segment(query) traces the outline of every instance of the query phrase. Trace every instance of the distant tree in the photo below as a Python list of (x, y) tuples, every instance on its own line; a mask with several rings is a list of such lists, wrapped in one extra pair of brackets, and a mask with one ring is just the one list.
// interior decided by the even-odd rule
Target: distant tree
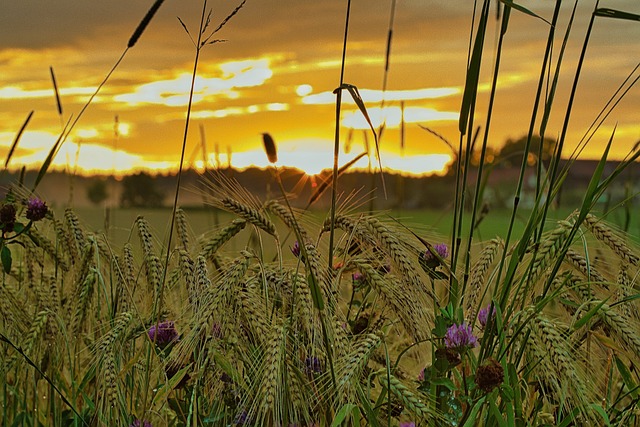
[(122, 192), (120, 202), (121, 207), (157, 207), (162, 206), (164, 197), (162, 193), (158, 190), (155, 178), (145, 172), (141, 172), (136, 174), (127, 176), (122, 180)]
[[(525, 150), (527, 140), (527, 136), (524, 135), (517, 139), (508, 139), (500, 150), (499, 155), (500, 162), (506, 166), (509, 166), (520, 163)], [(548, 165), (553, 156), (557, 141), (551, 138), (545, 137), (542, 143), (542, 159), (543, 164)], [(529, 151), (529, 155), (527, 161), (532, 164), (535, 164), (540, 152), (541, 141), (539, 136), (535, 135), (532, 138)]]
[(93, 204), (98, 205), (102, 203), (108, 197), (106, 180), (101, 179), (96, 179), (87, 187), (86, 192), (88, 198)]

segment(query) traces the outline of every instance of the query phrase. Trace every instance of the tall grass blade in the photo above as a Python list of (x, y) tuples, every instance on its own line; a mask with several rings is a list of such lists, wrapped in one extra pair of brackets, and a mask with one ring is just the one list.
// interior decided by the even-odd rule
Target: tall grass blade
[(640, 21), (640, 15), (630, 13), (608, 8), (597, 8), (594, 13), (595, 16), (611, 18), (625, 20)]
[(26, 128), (34, 113), (33, 109), (28, 115), (20, 129), (16, 135), (8, 153), (5, 162), (4, 167), (6, 169), (15, 150), (18, 144), (20, 139)]
[(551, 23), (542, 17), (536, 14), (530, 10), (518, 4), (514, 3), (514, 1), (512, 0), (501, 0), (499, 1), (509, 7), (519, 11), (531, 16), (539, 19), (550, 25), (551, 25)]
[(54, 72), (53, 67), (50, 66), (50, 73), (54, 90), (57, 108), (58, 113), (61, 117), (63, 112), (63, 111), (60, 97), (58, 88), (57, 83)]
[(52, 148), (49, 152), (39, 171), (33, 186), (34, 191), (46, 174), (53, 160), (57, 154), (61, 145), (64, 140), (65, 133), (69, 127), (69, 121), (54, 144)]
[[(328, 177), (327, 179), (320, 184), (316, 190), (311, 196), (307, 204), (307, 208), (309, 207), (318, 200), (331, 184), (333, 181), (332, 177)], [(338, 176), (342, 175), (343, 173), (356, 163), (362, 158), (368, 154), (367, 152), (363, 152), (347, 163), (338, 169)]]
[(379, 143), (377, 134), (370, 118), (363, 100), (359, 93), (358, 88), (354, 85), (343, 83), (338, 90), (346, 89), (349, 93), (363, 115), (369, 126), (371, 130), (374, 137), (375, 146), (376, 152), (376, 156), (380, 170), (382, 181), (383, 191), (386, 198), (386, 189), (382, 167), (380, 154), (379, 149)]
[(468, 124), (471, 111), (471, 107), (474, 102), (477, 92), (479, 80), (481, 63), (488, 16), (485, 12), (484, 8), (489, 8), (486, 1), (483, 10), (478, 27), (478, 32), (475, 39), (472, 51), (471, 58), (467, 72), (459, 122), (459, 130), (462, 135), (465, 135)]

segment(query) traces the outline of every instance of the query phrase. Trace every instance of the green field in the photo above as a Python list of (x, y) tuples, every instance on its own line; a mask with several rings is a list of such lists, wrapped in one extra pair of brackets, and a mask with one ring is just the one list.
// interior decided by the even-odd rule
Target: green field
[[(159, 244), (166, 242), (172, 212), (170, 208), (152, 209), (117, 208), (108, 210), (101, 208), (79, 208), (74, 210), (86, 228), (100, 234), (106, 234), (112, 244), (120, 247), (135, 236), (134, 224), (137, 217), (142, 216), (149, 222), (151, 229)], [(453, 216), (451, 212), (438, 210), (415, 210), (413, 211), (389, 211), (377, 212), (381, 217), (393, 217), (414, 232), (422, 236), (440, 236), (445, 242), (451, 234)], [(193, 237), (205, 236), (226, 225), (236, 217), (231, 214), (212, 209), (187, 209), (186, 214)], [(497, 210), (488, 213), (474, 232), (474, 241), (478, 242), (491, 239), (497, 236), (505, 238), (511, 215), (510, 210)], [(627, 231), (630, 239), (640, 243), (640, 213), (636, 207), (630, 214), (630, 223)], [(520, 209), (516, 218), (511, 240), (519, 238), (524, 229), (530, 210)], [(318, 230), (327, 213), (320, 211), (312, 211), (307, 214), (310, 222), (306, 226), (312, 231)], [(606, 216), (606, 220), (622, 230), (625, 222), (625, 211), (621, 208), (611, 212)], [(573, 210), (566, 208), (549, 211), (547, 223), (552, 224), (559, 220), (567, 218)], [(468, 226), (471, 214), (466, 213), (462, 236), (468, 236)], [(229, 249), (233, 251), (243, 249), (239, 246), (242, 239), (237, 239)], [(245, 242), (249, 237), (251, 232), (245, 229)], [(288, 233), (284, 227), (279, 232), (283, 236)], [(59, 211), (55, 213), (59, 218), (64, 213)], [(594, 214), (601, 216), (601, 212), (594, 210)]]

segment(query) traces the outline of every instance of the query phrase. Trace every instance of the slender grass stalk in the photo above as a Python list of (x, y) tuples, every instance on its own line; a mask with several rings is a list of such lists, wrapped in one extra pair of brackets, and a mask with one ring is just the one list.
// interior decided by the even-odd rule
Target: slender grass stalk
[[(474, 115), (480, 72), (484, 42), (489, 12), (489, 1), (485, 0), (480, 15), (480, 20), (468, 65), (459, 123), (460, 140), (458, 151), (458, 160), (456, 174), (456, 182), (454, 215), (452, 227), (451, 260), (451, 268), (454, 272), (456, 269), (461, 241), (467, 177), (470, 161), (472, 145), (471, 129), (473, 129)], [(451, 275), (449, 287), (449, 301), (456, 301), (459, 295), (459, 282)], [(464, 166), (462, 164), (463, 142), (465, 134), (467, 138)]]
[(584, 62), (589, 41), (596, 16), (595, 12), (599, 4), (599, 0), (597, 0), (586, 31), (585, 37), (573, 80), (563, 124), (556, 151), (555, 160), (551, 167), (549, 183), (550, 182), (547, 194), (547, 199), (543, 206), (543, 211), (541, 224), (537, 236), (541, 235), (543, 226), (547, 216), (549, 208), (553, 200), (553, 186), (556, 182), (557, 175), (570, 120), (578, 84)]
[[(528, 162), (526, 161), (533, 135), (538, 110), (544, 84), (547, 66), (550, 60), (555, 32), (560, 10), (561, 0), (556, 0), (553, 16), (549, 30), (545, 51), (541, 67), (540, 75), (533, 105), (532, 112), (525, 150), (521, 164), (520, 172), (514, 198), (514, 205), (512, 211), (505, 238), (504, 247), (497, 277), (498, 284), (501, 279), (502, 269), (504, 265), (508, 247), (510, 243), (524, 183), (524, 178)], [(538, 169), (537, 177), (540, 178), (541, 169)], [(550, 114), (550, 108), (545, 110), (547, 115)], [(536, 187), (536, 195), (539, 194), (538, 189), (539, 183)], [(538, 158), (539, 166), (541, 163), (541, 157)], [(564, 37), (567, 41), (568, 34)], [(560, 68), (560, 62), (556, 67)]]
[[(334, 142), (334, 160), (331, 185), (332, 191), (330, 214), (331, 221), (329, 241), (329, 251), (328, 255), (329, 261), (328, 269), (332, 269), (334, 245), (334, 235), (338, 185), (338, 179), (340, 143), (340, 123), (342, 95), (342, 89), (337, 89), (336, 94), (335, 127)], [(343, 41), (343, 45), (339, 83), (339, 88), (342, 88), (344, 84), (344, 75), (346, 60), (347, 43), (351, 8), (351, 0), (347, 0), (346, 14), (345, 19), (345, 27)]]
[[(481, 203), (481, 189), (484, 164), (485, 159), (494, 102), (497, 88), (502, 52), (502, 46), (508, 25), (511, 8), (509, 6), (505, 6), (502, 16), (502, 24), (500, 30), (495, 62), (487, 115), (485, 126), (480, 158), (477, 175), (474, 201), (470, 220), (470, 224), (475, 224), (478, 207)], [(474, 227), (470, 225), (465, 260), (465, 269), (462, 288), (460, 294), (450, 292), (450, 303), (457, 307), (460, 297), (465, 291), (469, 277), (469, 271), (471, 263), (471, 247), (473, 239)], [(472, 153), (467, 153), (468, 157)]]
[[(169, 261), (172, 249), (171, 245), (178, 206), (179, 195), (181, 186), (181, 180), (184, 163), (190, 121), (192, 108), (195, 84), (201, 51), (204, 46), (221, 41), (222, 40), (212, 40), (211, 37), (223, 27), (240, 9), (244, 5), (246, 0), (241, 2), (232, 13), (228, 15), (210, 35), (206, 37), (204, 33), (209, 22), (209, 18), (206, 13), (207, 9), (207, 0), (203, 0), (203, 5), (197, 39), (195, 46), (195, 55), (191, 79), (182, 145), (180, 159), (173, 205), (168, 237), (166, 247), (165, 261), (160, 286), (157, 297), (154, 301), (152, 312), (152, 317), (156, 323), (156, 329), (161, 321), (157, 315), (162, 309), (163, 294), (164, 294)], [(143, 404), (143, 414), (147, 411), (147, 401), (150, 373), (147, 369), (147, 380), (145, 383), (145, 388)], [(151, 9), (130, 40), (129, 45), (135, 44), (135, 37), (139, 29), (144, 26), (145, 20), (150, 19), (156, 11)], [(149, 345), (147, 353), (147, 366), (149, 366), (152, 348)], [(154, 6), (157, 9), (162, 0), (157, 0)]]

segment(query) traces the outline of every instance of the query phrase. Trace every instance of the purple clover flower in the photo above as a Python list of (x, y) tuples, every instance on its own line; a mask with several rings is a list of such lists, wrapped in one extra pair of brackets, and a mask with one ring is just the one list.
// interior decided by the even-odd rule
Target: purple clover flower
[(141, 420), (137, 419), (132, 422), (129, 427), (153, 427), (151, 423), (152, 422), (150, 422), (146, 420)]
[(26, 218), (32, 221), (38, 221), (44, 218), (48, 212), (48, 208), (45, 202), (38, 198), (35, 197), (28, 200), (27, 205)]
[[(419, 259), (420, 264), (430, 275), (434, 274), (434, 270), (441, 265), (441, 259), (446, 259), (449, 255), (449, 253), (447, 245), (443, 243), (438, 244), (434, 245), (426, 250)], [(437, 254), (439, 258), (434, 255)]]
[[(478, 321), (483, 329), (486, 325), (489, 319), (489, 312), (491, 309), (491, 302), (488, 306), (483, 308), (479, 310), (477, 317)], [(494, 306), (491, 313), (491, 318), (495, 317), (496, 313), (496, 307)]]
[(310, 356), (305, 359), (305, 371), (310, 374), (318, 374), (323, 372), (322, 364), (319, 358), (314, 356)]
[(155, 342), (155, 343), (159, 348), (163, 349), (172, 343), (179, 339), (179, 335), (176, 329), (173, 321), (164, 321), (166, 322), (161, 322), (157, 325), (152, 325), (148, 331), (148, 335), (151, 341)]
[(293, 245), (290, 249), (292, 253), (295, 257), (299, 257), (301, 252), (299, 242), (297, 241), (295, 241)]
[[(433, 246), (433, 250), (441, 257), (439, 258), (446, 259), (449, 255), (448, 246), (444, 243), (439, 243)], [(436, 260), (438, 259), (433, 255), (431, 251), (427, 250), (424, 254), (425, 261)]]
[(352, 280), (354, 288), (358, 288), (365, 284), (365, 279), (364, 275), (358, 272), (352, 274)]
[(249, 420), (249, 418), (248, 414), (246, 410), (242, 410), (241, 412), (237, 414), (233, 422), (236, 425), (242, 425), (246, 424)]
[(413, 422), (400, 422), (399, 425), (399, 427), (415, 427), (415, 423)]
[(455, 324), (449, 327), (445, 335), (445, 346), (450, 349), (455, 349), (460, 351), (477, 346), (477, 338), (473, 335), (471, 326), (463, 323), (461, 325)]
[(211, 329), (212, 335), (214, 338), (218, 339), (222, 339), (224, 336), (221, 325), (219, 323), (215, 322), (214, 322)]

